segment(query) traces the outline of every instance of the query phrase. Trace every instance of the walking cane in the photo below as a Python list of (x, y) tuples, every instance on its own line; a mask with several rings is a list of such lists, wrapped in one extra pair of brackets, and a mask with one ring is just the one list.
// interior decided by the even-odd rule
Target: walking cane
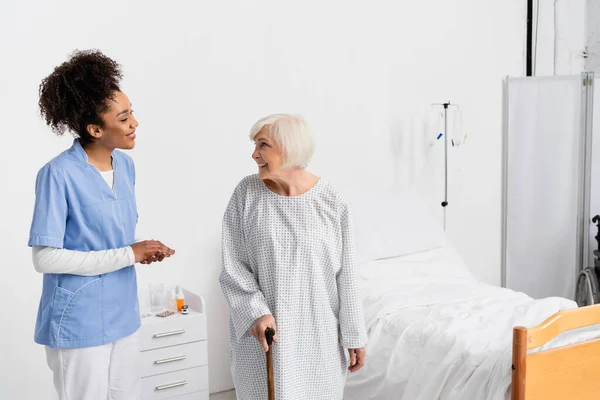
[(275, 330), (271, 328), (266, 328), (265, 334), (268, 346), (268, 350), (266, 354), (267, 375), (268, 393), (268, 400), (275, 400), (274, 381), (273, 363), (272, 354), (272, 346), (273, 338), (275, 334)]

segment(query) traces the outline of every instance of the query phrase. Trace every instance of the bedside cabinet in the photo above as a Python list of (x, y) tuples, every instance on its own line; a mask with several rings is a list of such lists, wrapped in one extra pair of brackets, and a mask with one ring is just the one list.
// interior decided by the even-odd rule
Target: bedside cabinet
[(141, 353), (140, 362), (142, 400), (157, 400), (162, 399), (185, 400), (209, 400), (206, 312), (204, 299), (184, 289), (185, 302), (189, 308), (189, 313), (185, 315), (178, 313), (164, 318), (152, 316), (142, 318), (142, 324), (139, 330), (140, 349)]

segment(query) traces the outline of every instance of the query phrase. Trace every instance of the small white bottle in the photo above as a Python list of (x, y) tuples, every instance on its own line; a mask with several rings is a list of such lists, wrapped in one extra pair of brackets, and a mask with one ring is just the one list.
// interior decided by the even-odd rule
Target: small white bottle
[(185, 303), (184, 302), (184, 295), (182, 290), (180, 286), (177, 287), (178, 290), (176, 298), (177, 304), (177, 311), (180, 312), (182, 311), (182, 308)]

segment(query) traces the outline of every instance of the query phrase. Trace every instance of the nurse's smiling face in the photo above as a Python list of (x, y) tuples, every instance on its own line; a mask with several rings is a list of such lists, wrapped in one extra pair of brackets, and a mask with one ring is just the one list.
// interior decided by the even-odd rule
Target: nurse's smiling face
[(103, 121), (103, 126), (93, 125), (88, 125), (87, 130), (94, 138), (94, 143), (110, 149), (133, 149), (135, 146), (136, 130), (138, 123), (136, 119), (133, 115), (131, 104), (127, 96), (122, 91), (115, 92), (114, 99), (109, 99), (107, 103), (109, 107), (108, 110), (100, 115)]

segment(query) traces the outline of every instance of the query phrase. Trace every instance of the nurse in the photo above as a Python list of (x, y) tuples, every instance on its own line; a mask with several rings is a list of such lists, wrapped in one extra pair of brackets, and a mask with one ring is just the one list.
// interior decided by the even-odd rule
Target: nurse
[(135, 242), (134, 238), (138, 217), (135, 195), (135, 168), (131, 157), (116, 149), (134, 149), (137, 123), (128, 97), (120, 89), (121, 70), (119, 64), (97, 51), (76, 51), (66, 62), (56, 68), (40, 85), (39, 108), (45, 121), (58, 135), (70, 130), (75, 136), (72, 146), (45, 164), (38, 172), (35, 187), (35, 203), (28, 244), (33, 248), (33, 262), (37, 271), (43, 273), (43, 286), (36, 324), (34, 341), (46, 347), (47, 362), (54, 376), (54, 383), (60, 399), (78, 400), (107, 399), (140, 399), (140, 381), (138, 375), (138, 348), (136, 334), (140, 324), (135, 264), (159, 261), (174, 254), (174, 250), (155, 240)]

